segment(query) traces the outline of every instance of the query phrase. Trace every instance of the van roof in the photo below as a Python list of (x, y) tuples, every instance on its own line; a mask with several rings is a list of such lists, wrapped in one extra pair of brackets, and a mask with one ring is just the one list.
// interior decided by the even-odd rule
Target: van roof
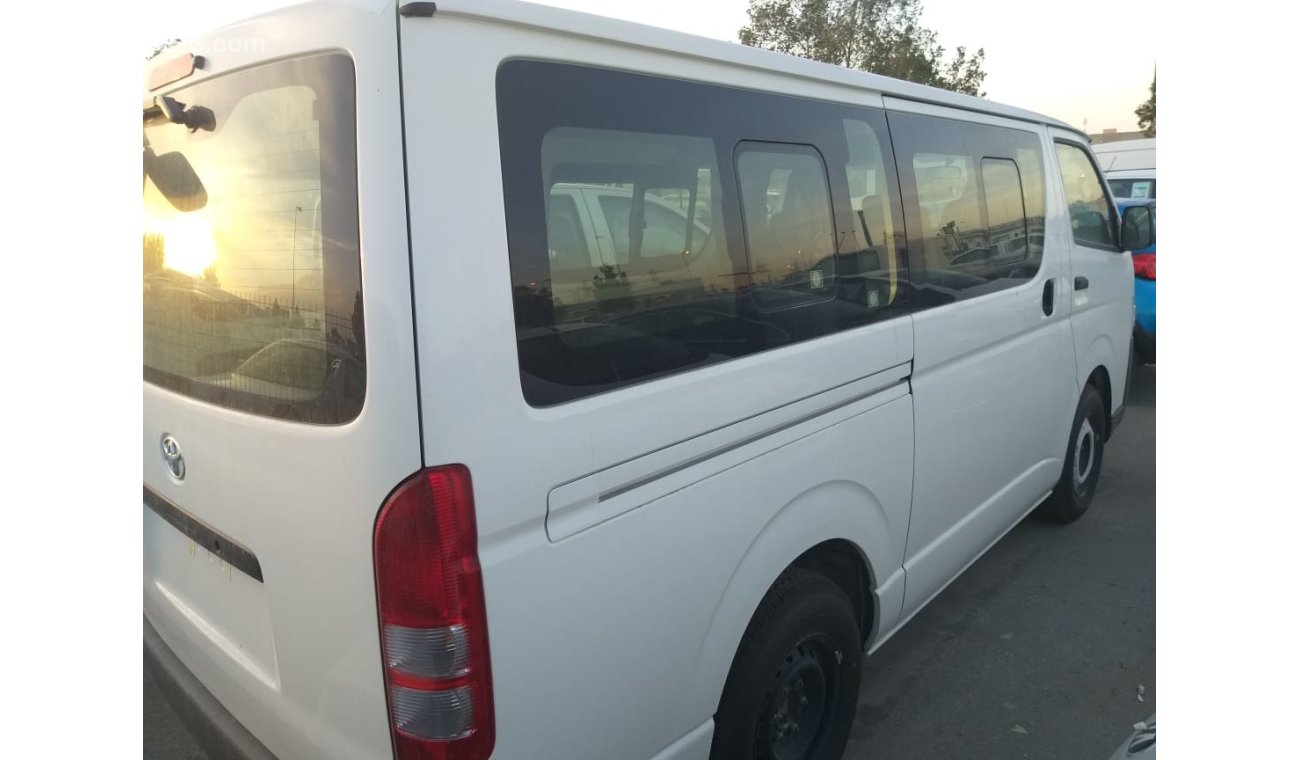
[(582, 12), (514, 0), (438, 0), (435, 15), (455, 15), (549, 30), (580, 37), (608, 40), (635, 47), (667, 51), (687, 56), (875, 91), (885, 95), (1045, 124), (1084, 134), (1079, 128), (1048, 116), (981, 98), (745, 45)]
[[(418, 3), (436, 7), (434, 16), (458, 16), (545, 30), (577, 37), (611, 41), (631, 47), (664, 51), (702, 60), (717, 62), (876, 92), (893, 97), (951, 107), (1053, 126), (1087, 137), (1079, 128), (1049, 116), (977, 97), (744, 45), (592, 14), (517, 0), (439, 0), (435, 3)], [(350, 4), (365, 7), (377, 13), (391, 6), (392, 0), (349, 0)], [(146, 63), (146, 72), (167, 61), (167, 55)], [(271, 18), (287, 10), (280, 7), (252, 18)], [(302, 13), (312, 2), (292, 6), (292, 12)], [(399, 8), (417, 4), (411, 0), (398, 0)]]

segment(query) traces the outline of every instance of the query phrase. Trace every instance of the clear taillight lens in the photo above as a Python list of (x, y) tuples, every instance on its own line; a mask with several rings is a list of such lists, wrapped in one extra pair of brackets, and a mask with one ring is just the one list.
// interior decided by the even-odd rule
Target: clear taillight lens
[(375, 567), (383, 659), (391, 730), (397, 760), (483, 760), (491, 754), (495, 738), (484, 595), (477, 553), (477, 537), (470, 475), (463, 465), (451, 465), (427, 469), (397, 487), (381, 509), (374, 532)]

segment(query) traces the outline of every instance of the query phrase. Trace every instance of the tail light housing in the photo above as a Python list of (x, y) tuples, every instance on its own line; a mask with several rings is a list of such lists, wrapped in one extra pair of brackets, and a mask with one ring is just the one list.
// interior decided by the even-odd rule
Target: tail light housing
[(495, 732), (484, 593), (477, 551), (477, 534), (470, 473), (462, 464), (425, 469), (400, 484), (384, 503), (376, 522), (374, 540), (376, 586), (388, 711), (396, 759), (400, 760), (485, 760), (492, 753)]
[(1152, 281), (1156, 281), (1156, 255), (1153, 253), (1133, 254), (1132, 259), (1135, 276), (1138, 278)]

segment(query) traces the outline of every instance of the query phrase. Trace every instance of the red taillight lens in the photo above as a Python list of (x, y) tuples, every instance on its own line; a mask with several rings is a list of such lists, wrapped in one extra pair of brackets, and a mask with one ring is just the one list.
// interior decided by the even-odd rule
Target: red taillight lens
[(421, 471), (400, 485), (383, 505), (375, 526), (374, 551), (382, 651), (391, 728), (397, 760), (485, 760), (494, 746), (494, 721), (484, 595), (477, 553), (477, 532), (469, 471), (463, 465), (449, 465)]
[(1132, 259), (1135, 276), (1139, 278), (1152, 281), (1156, 281), (1156, 255), (1152, 253), (1132, 255)]

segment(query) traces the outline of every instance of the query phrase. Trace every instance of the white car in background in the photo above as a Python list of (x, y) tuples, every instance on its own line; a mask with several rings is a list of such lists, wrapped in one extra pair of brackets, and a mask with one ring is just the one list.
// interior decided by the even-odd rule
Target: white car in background
[(1156, 138), (1145, 138), (1104, 143), (1092, 145), (1092, 149), (1109, 184), (1114, 198), (1156, 200)]
[(1110, 760), (1156, 760), (1156, 717), (1154, 714), (1145, 721), (1135, 724), (1133, 733), (1116, 751)]

